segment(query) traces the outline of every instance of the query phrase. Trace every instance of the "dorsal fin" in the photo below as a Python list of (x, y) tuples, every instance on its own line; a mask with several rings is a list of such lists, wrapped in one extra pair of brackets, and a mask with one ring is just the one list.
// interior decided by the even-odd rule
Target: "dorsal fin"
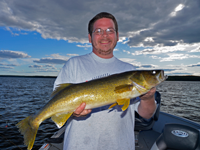
[(58, 87), (57, 86), (53, 92), (52, 91), (51, 98), (54, 96), (63, 89), (73, 84), (71, 83), (65, 83), (63, 84), (59, 84)]

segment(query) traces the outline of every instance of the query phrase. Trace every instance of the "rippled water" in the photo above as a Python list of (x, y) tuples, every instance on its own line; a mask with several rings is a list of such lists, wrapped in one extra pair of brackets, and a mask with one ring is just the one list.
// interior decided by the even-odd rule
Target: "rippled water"
[(200, 123), (200, 81), (165, 81), (158, 86), (157, 89), (161, 94), (162, 101), (161, 106), (161, 111), (165, 112), (182, 117), (192, 120), (196, 122)]
[[(23, 144), (23, 137), (18, 131), (15, 125), (17, 123), (26, 117), (34, 113), (42, 107), (46, 103), (49, 101), (49, 97), (52, 91), (52, 89), (55, 78), (31, 78), (9, 77), (0, 77), (0, 150), (18, 150), (22, 149), (25, 150), (26, 148)], [(200, 115), (199, 111), (200, 105), (200, 82), (177, 81), (166, 81), (157, 87), (157, 90), (161, 93), (162, 99), (161, 111), (177, 115), (200, 123)], [(53, 122), (49, 118), (40, 125), (33, 149), (38, 149), (45, 141), (48, 138), (58, 129)]]

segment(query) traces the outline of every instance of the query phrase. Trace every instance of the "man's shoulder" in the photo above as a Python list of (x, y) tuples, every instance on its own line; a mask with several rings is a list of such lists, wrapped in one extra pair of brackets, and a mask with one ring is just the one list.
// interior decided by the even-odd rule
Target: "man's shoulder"
[(90, 54), (89, 52), (88, 54), (76, 56), (71, 57), (69, 60), (70, 61), (75, 61), (84, 59), (88, 59)]
[(129, 68), (135, 69), (135, 66), (129, 63), (124, 61), (125, 60), (121, 60), (117, 58), (116, 57), (116, 62), (117, 62), (121, 65), (125, 66)]

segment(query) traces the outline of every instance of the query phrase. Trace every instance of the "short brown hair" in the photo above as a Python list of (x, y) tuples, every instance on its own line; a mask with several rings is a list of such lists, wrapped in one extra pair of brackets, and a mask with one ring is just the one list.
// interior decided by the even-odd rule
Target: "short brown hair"
[(102, 12), (96, 15), (96, 16), (91, 19), (88, 25), (88, 32), (90, 35), (91, 36), (92, 36), (93, 28), (94, 23), (99, 19), (104, 18), (108, 18), (113, 20), (115, 27), (116, 33), (118, 33), (118, 26), (117, 22), (115, 18), (112, 14), (106, 12)]

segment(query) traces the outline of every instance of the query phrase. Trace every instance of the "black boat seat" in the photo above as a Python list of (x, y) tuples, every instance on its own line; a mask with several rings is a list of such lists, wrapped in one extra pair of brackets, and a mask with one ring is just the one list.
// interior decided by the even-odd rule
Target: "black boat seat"
[(164, 128), (163, 133), (161, 134), (153, 145), (151, 149), (152, 150), (164, 150), (168, 149), (173, 150), (200, 150), (200, 130), (196, 129), (192, 127), (180, 124), (166, 124)]
[(153, 126), (155, 122), (156, 121), (158, 120), (160, 111), (161, 100), (161, 96), (159, 92), (157, 91), (156, 91), (154, 96), (157, 103), (157, 108), (153, 116), (149, 119), (148, 120), (143, 118), (144, 117), (141, 117), (136, 111), (135, 114), (135, 129), (134, 127), (135, 133), (135, 144), (138, 148), (139, 144), (138, 146), (139, 141), (138, 143), (139, 136), (139, 132), (143, 130), (148, 130), (152, 129)]

